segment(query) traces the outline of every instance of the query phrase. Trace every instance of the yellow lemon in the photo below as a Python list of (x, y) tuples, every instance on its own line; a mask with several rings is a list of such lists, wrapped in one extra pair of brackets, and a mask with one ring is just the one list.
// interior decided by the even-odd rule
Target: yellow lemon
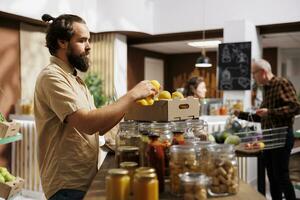
[(159, 100), (164, 99), (171, 99), (171, 95), (170, 92), (169, 92), (165, 90), (163, 92), (162, 90), (159, 94), (158, 98)]
[(154, 98), (153, 100), (152, 96), (148, 96), (146, 99), (148, 105), (152, 105), (154, 102)]
[(156, 80), (152, 80), (150, 81), (154, 88), (158, 91), (160, 90), (160, 83)]
[(182, 93), (177, 91), (176, 91), (172, 93), (172, 99), (183, 99), (184, 97)]
[(137, 100), (136, 103), (143, 106), (147, 106), (148, 104), (147, 100), (145, 99), (139, 99), (141, 100)]

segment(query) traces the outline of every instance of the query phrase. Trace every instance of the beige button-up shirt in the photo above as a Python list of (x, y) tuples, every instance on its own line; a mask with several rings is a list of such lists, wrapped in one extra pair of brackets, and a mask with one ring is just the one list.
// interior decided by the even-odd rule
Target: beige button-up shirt
[(90, 110), (95, 109), (94, 102), (92, 97), (86, 86), (80, 78), (74, 75), (76, 71), (68, 66), (61, 60), (56, 57), (50, 57), (51, 63), (40, 72), (36, 83), (34, 101), (34, 111), (39, 144), (38, 157), (42, 184), (46, 197), (49, 198), (61, 189), (74, 189), (86, 191), (97, 172), (98, 153), (99, 147), (98, 133), (91, 135), (80, 132), (73, 127), (71, 127), (64, 121), (68, 115), (80, 109), (86, 109)]

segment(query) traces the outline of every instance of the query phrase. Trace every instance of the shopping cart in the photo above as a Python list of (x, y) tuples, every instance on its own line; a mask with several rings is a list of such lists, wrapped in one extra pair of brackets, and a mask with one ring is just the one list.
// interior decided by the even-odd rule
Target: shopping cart
[(262, 148), (258, 145), (256, 144), (261, 143), (263, 143), (263, 150), (267, 150), (272, 149), (281, 148), (285, 146), (286, 138), (288, 132), (288, 126), (284, 127), (280, 127), (267, 129), (263, 129), (259, 131), (258, 130), (234, 133), (239, 136), (241, 140), (240, 147), (244, 147), (246, 151), (247, 150), (256, 150), (254, 149), (262, 150)]

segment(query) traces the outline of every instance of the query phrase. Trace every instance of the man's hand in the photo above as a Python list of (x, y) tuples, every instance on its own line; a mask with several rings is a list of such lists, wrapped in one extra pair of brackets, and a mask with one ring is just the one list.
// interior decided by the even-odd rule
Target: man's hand
[(153, 96), (157, 94), (158, 92), (154, 87), (149, 80), (144, 80), (139, 83), (132, 89), (127, 93), (132, 96), (134, 100), (136, 100), (148, 97), (149, 96), (153, 95)]
[(268, 114), (268, 109), (266, 108), (261, 108), (256, 110), (256, 114), (261, 117), (267, 116)]

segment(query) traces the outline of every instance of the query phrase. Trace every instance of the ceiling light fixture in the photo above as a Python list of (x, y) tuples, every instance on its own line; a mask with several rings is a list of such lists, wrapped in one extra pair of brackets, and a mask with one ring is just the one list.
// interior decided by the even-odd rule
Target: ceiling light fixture
[(198, 41), (188, 42), (188, 45), (191, 46), (201, 48), (214, 48), (218, 47), (218, 45), (222, 42), (219, 40), (207, 40), (205, 41)]
[[(206, 56), (206, 53), (204, 47), (202, 47), (202, 51), (200, 57), (197, 58), (195, 65), (195, 67), (206, 68), (210, 67), (213, 65), (210, 63), (210, 59)], [(205, 0), (203, 2), (203, 22), (202, 41), (205, 42)]]

